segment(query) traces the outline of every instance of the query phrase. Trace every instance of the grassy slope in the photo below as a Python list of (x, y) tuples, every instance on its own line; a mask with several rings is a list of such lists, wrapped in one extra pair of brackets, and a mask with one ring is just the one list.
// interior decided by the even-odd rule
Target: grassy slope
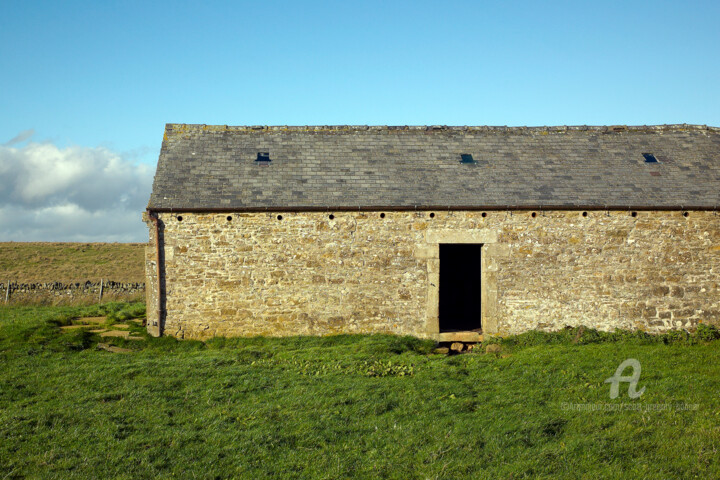
[(73, 282), (98, 281), (102, 279), (124, 282), (144, 282), (144, 244), (102, 243), (84, 243), (0, 242), (0, 282), (13, 281), (23, 283), (59, 281), (65, 283)]
[[(10, 478), (25, 476), (41, 478), (331, 478), (719, 478), (720, 418), (720, 341), (690, 345), (681, 336), (668, 345), (630, 336), (608, 341), (588, 331), (588, 345), (573, 345), (561, 336), (531, 335), (508, 340), (504, 346), (510, 357), (470, 354), (450, 357), (425, 354), (432, 344), (415, 339), (386, 336), (349, 336), (273, 339), (218, 339), (205, 343), (152, 338), (127, 356), (91, 349), (97, 339), (83, 333), (60, 334), (56, 325), (75, 315), (92, 315), (97, 306), (81, 309), (41, 307), (0, 308), (0, 470)], [(639, 358), (643, 368), (639, 384), (647, 389), (641, 399), (628, 400), (626, 384), (619, 399), (610, 401), (605, 380), (626, 357)], [(563, 402), (642, 405), (688, 403), (700, 405), (697, 410), (580, 412), (562, 409)], [(110, 305), (109, 310), (142, 308)]]

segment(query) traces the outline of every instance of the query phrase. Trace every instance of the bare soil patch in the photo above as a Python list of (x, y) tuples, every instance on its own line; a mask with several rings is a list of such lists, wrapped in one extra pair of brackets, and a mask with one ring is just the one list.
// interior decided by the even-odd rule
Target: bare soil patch
[(85, 317), (77, 318), (79, 319), (73, 321), (73, 323), (78, 324), (105, 324), (107, 321), (107, 317), (103, 316), (101, 317)]

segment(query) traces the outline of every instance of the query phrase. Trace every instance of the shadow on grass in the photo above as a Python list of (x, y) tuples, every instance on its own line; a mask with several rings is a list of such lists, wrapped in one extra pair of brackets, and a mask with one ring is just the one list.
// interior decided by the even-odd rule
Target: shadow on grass
[[(384, 334), (315, 336), (211, 338), (205, 341), (181, 340), (167, 336), (159, 338), (149, 337), (142, 325), (130, 324), (132, 336), (143, 336), (145, 341), (127, 340), (120, 337), (102, 338), (103, 343), (139, 351), (143, 350), (156, 351), (237, 350), (249, 358), (269, 358), (280, 352), (311, 351), (325, 358), (329, 352), (341, 352), (358, 357), (382, 357), (405, 354), (429, 355), (437, 345), (434, 341), (415, 337)], [(59, 327), (70, 325), (73, 320), (83, 317), (105, 316), (109, 326), (136, 318), (145, 319), (145, 303), (109, 302), (104, 304), (85, 306), (20, 306), (0, 307), (0, 345), (3, 350), (26, 349), (35, 352), (45, 349), (52, 351), (78, 351), (94, 347), (101, 337), (83, 329), (64, 331)], [(545, 345), (584, 345), (608, 343), (617, 343), (637, 345), (668, 344), (683, 344), (690, 345), (720, 340), (720, 332), (716, 326), (699, 324), (695, 332), (673, 330), (663, 334), (651, 334), (641, 331), (618, 330), (606, 332), (582, 326), (551, 332), (535, 330), (514, 336), (488, 338), (476, 352), (482, 352), (489, 344), (499, 344), (507, 351), (518, 351), (524, 348)]]

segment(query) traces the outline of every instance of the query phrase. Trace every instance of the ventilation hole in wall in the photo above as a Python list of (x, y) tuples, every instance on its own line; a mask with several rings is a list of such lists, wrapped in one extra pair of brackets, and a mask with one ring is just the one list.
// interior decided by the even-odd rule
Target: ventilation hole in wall
[(486, 212), (482, 212), (481, 216), (484, 218), (488, 215), (487, 214)]
[(177, 220), (180, 221), (184, 220), (183, 219), (183, 217), (181, 216), (177, 216)]
[(588, 213), (589, 212), (586, 211), (582, 212), (582, 216), (585, 217), (589, 216), (588, 215)]
[(681, 214), (685, 217), (688, 217), (689, 215), (689, 213), (687, 212), (683, 212), (683, 214)]
[(532, 212), (531, 215), (531, 217), (535, 218), (537, 214), (535, 213), (537, 212)]
[(228, 222), (232, 221), (232, 216), (227, 216), (226, 219)]
[(380, 218), (385, 218), (385, 213), (381, 213), (380, 216)]
[(632, 213), (631, 211), (631, 216), (633, 217), (637, 217), (637, 212), (633, 211)]
[(335, 218), (333, 214), (330, 214), (328, 218), (331, 220), (333, 220)]
[(277, 218), (277, 220), (282, 220), (283, 218), (283, 216), (282, 215), (278, 215)]
[(434, 218), (435, 217), (435, 213), (431, 213), (429, 214), (430, 218)]

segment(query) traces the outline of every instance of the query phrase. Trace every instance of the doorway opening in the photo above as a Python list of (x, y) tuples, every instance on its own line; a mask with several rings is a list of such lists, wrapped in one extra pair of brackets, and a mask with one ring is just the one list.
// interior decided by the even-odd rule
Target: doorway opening
[(440, 271), (439, 290), (439, 332), (472, 331), (481, 331), (481, 250), (482, 244), (439, 244)]

